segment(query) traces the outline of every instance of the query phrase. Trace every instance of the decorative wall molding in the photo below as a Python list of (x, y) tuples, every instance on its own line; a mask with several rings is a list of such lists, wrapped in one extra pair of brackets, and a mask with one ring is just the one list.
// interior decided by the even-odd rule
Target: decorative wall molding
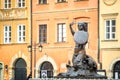
[(16, 9), (0, 9), (0, 20), (5, 20), (10, 19), (8, 20), (15, 19), (20, 19), (27, 18), (27, 12), (26, 8), (20, 8), (22, 9), (16, 8), (18, 9), (14, 8)]

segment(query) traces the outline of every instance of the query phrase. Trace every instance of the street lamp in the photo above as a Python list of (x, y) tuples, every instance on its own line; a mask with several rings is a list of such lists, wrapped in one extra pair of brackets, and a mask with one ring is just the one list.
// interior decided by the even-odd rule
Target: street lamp
[(31, 51), (32, 47), (30, 44), (28, 47), (27, 47), (29, 52), (33, 51), (32, 50)]
[[(33, 58), (32, 54), (32, 50), (34, 50), (34, 67), (35, 69), (36, 65), (36, 49), (40, 49), (39, 50), (41, 53), (42, 51), (43, 46), (40, 44), (37, 48), (37, 44), (32, 45), (34, 46), (30, 45), (27, 47), (29, 52), (31, 53), (30, 56), (30, 60), (31, 58), (30, 63), (30, 73), (29, 77), (32, 78), (32, 58)], [(36, 70), (34, 69), (34, 76), (35, 78), (35, 74)]]
[(41, 43), (38, 47), (39, 47), (39, 51), (42, 52), (43, 45), (42, 47)]
[[(35, 48), (32, 48), (32, 45), (29, 45), (28, 47), (28, 51), (31, 52), (32, 50), (32, 49), (37, 49), (35, 44), (34, 47)], [(42, 47), (41, 43), (38, 47), (39, 51), (42, 52), (43, 45)]]

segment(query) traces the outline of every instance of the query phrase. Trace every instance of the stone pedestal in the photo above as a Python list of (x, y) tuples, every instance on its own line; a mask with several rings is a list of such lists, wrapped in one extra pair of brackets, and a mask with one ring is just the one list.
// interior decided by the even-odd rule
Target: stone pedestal
[(96, 62), (89, 56), (87, 54), (85, 58), (81, 57), (84, 55), (81, 53), (77, 53), (79, 54), (75, 54), (73, 57), (73, 61), (71, 62), (73, 62), (73, 66), (72, 66), (68, 64), (66, 65), (67, 69), (67, 72), (63, 73), (59, 73), (57, 77), (60, 78), (74, 78), (89, 79), (95, 79), (93, 78), (97, 79), (100, 78), (101, 79), (105, 79), (108, 77), (101, 75), (97, 74), (97, 66)]

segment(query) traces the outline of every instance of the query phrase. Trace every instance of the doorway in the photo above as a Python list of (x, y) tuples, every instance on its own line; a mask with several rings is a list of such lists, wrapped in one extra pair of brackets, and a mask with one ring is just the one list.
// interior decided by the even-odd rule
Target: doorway
[(120, 61), (117, 61), (114, 66), (113, 69), (113, 78), (116, 79), (120, 79)]
[(19, 58), (18, 60), (17, 58), (17, 62), (16, 60), (14, 67), (15, 65), (15, 74), (14, 72), (15, 76), (15, 80), (26, 80), (27, 78), (27, 72), (26, 68), (27, 66), (25, 60), (21, 58)]
[(53, 77), (53, 67), (51, 63), (47, 61), (43, 62), (40, 68), (40, 78), (44, 77), (51, 78)]

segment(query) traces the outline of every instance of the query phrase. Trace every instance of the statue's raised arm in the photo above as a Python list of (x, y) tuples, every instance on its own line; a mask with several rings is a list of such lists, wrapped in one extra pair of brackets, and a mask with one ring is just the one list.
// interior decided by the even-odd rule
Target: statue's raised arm
[(70, 25), (70, 30), (73, 36), (74, 36), (75, 32), (72, 27), (74, 24), (74, 22), (70, 23), (69, 27)]

